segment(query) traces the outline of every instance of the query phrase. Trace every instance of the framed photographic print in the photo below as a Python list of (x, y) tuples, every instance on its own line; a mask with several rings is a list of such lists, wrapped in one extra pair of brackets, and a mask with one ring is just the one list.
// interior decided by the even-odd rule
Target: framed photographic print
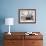
[(19, 23), (36, 23), (36, 9), (19, 9), (19, 17), (18, 15), (19, 19)]

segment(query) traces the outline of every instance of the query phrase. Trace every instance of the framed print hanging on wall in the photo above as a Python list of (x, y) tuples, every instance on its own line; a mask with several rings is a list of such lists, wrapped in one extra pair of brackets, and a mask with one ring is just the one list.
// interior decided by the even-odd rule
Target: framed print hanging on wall
[(36, 9), (19, 9), (19, 14), (18, 15), (19, 19), (19, 23), (36, 23)]

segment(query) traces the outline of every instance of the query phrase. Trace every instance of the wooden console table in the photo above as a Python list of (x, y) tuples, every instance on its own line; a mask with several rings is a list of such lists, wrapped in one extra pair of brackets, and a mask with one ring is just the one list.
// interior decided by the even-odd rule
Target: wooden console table
[[(6, 31), (4, 34), (4, 46), (43, 46), (43, 35), (39, 32), (35, 32), (36, 33), (39, 35), (25, 35), (26, 32), (11, 32), (11, 35), (8, 35)], [(34, 32), (33, 32), (33, 33), (34, 33)]]

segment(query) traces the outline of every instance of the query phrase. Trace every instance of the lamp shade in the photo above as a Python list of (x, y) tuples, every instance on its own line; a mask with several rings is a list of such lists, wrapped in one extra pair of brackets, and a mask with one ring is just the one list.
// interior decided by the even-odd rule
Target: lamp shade
[(14, 19), (12, 18), (5, 18), (5, 25), (14, 25)]

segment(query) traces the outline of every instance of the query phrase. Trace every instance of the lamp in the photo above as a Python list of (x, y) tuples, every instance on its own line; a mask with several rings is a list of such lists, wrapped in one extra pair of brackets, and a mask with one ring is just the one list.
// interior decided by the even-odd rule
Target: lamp
[(8, 34), (11, 35), (10, 30), (10, 25), (14, 25), (14, 19), (12, 18), (5, 18), (5, 25), (9, 25), (9, 30)]

